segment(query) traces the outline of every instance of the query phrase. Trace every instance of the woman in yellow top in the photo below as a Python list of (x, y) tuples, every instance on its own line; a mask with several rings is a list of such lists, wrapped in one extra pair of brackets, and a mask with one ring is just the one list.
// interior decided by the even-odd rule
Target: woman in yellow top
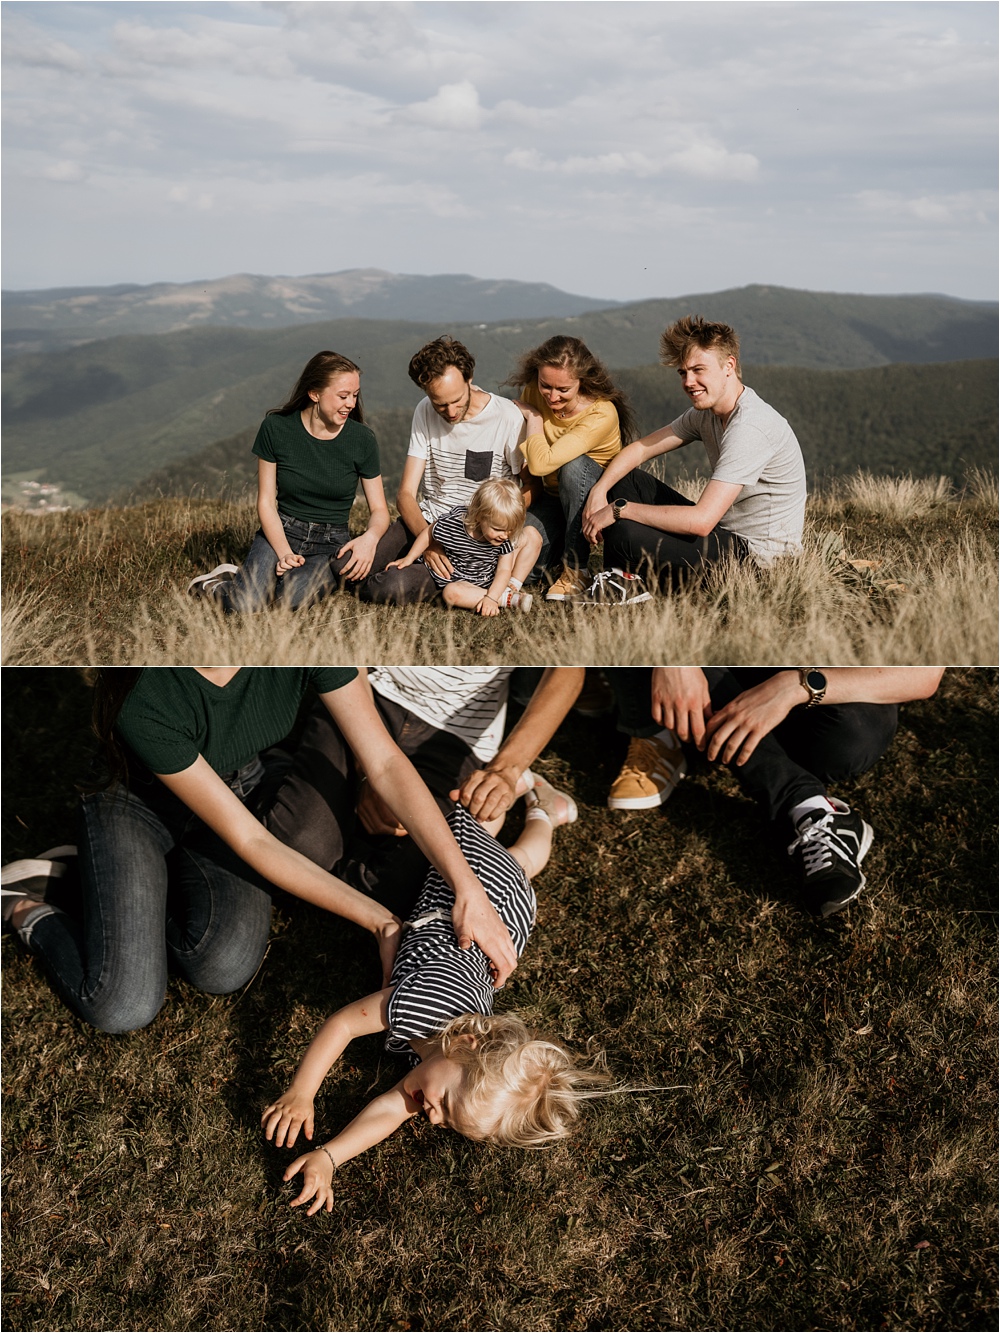
[(582, 509), (590, 490), (607, 465), (637, 433), (629, 404), (602, 364), (578, 338), (558, 335), (524, 354), (506, 383), (520, 390), (519, 406), (526, 420), (527, 437), (522, 446), (530, 475), (541, 483), (532, 487), (526, 523), (540, 531), (544, 542), (538, 566), (552, 567), (562, 560), (562, 573), (547, 592), (547, 600), (567, 600), (585, 588), (589, 546), (581, 531)]

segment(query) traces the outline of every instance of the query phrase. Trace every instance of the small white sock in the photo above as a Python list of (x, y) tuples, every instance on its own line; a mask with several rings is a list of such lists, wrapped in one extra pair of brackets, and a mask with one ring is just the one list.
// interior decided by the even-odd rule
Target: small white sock
[(519, 591), (523, 585), (523, 581), (517, 579), (512, 576), (509, 581), (509, 588), (515, 592)]
[(552, 825), (552, 821), (550, 815), (537, 803), (526, 808), (525, 817), (525, 823), (535, 820), (543, 820)]
[(789, 813), (793, 825), (797, 825), (801, 818), (808, 812), (812, 810), (821, 810), (825, 812), (834, 812), (834, 807), (825, 795), (816, 795), (801, 802), (792, 808)]

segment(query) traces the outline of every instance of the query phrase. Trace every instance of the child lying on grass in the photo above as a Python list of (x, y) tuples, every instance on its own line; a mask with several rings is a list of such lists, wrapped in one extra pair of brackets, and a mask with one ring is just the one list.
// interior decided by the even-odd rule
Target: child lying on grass
[[(278, 1147), (294, 1145), (300, 1128), (311, 1142), (314, 1128), (314, 1098), (326, 1074), (354, 1037), (388, 1030), (387, 1049), (415, 1057), (415, 1067), (392, 1088), (375, 1099), (338, 1135), (294, 1160), (283, 1174), (286, 1182), (302, 1171), (304, 1185), (291, 1207), (312, 1201), (307, 1215), (333, 1208), (332, 1178), (337, 1167), (385, 1138), (411, 1117), (423, 1111), (432, 1124), (454, 1129), (469, 1138), (513, 1146), (540, 1147), (567, 1135), (588, 1091), (609, 1080), (599, 1067), (577, 1067), (571, 1054), (557, 1043), (535, 1037), (516, 1016), (492, 1014), (494, 990), (489, 961), (477, 947), (459, 950), (449, 921), (453, 895), (437, 871), (430, 869), (402, 940), (388, 987), (342, 1009), (328, 1019), (310, 1045), (287, 1091), (262, 1112), (262, 1127)], [(508, 851), (460, 805), (448, 817), (452, 831), (521, 953), (534, 922), (535, 899), (528, 876), (542, 870), (550, 855), (553, 827), (577, 818), (572, 799), (536, 777), (522, 834)]]
[(533, 542), (537, 548), (535, 559), (541, 550), (541, 536), (535, 529), (525, 527), (525, 501), (518, 485), (510, 479), (491, 478), (477, 488), (467, 506), (455, 506), (419, 534), (404, 557), (389, 564), (387, 568), (406, 568), (422, 557), (432, 539), (442, 548), (452, 566), (451, 576), (446, 579), (428, 565), (428, 569), (447, 606), (466, 609), (483, 616), (496, 616), (501, 609), (530, 610), (532, 595), (523, 592), (513, 573), (516, 551)]

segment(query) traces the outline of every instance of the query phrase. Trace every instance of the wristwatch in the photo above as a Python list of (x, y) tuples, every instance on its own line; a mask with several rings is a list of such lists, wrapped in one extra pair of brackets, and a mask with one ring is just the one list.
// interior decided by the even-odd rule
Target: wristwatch
[(823, 672), (817, 668), (798, 668), (801, 687), (807, 691), (809, 698), (805, 705), (806, 709), (823, 702), (827, 688), (827, 679)]
[(612, 504), (614, 521), (618, 521), (622, 516), (623, 510), (629, 502), (626, 498), (619, 498), (614, 500)]

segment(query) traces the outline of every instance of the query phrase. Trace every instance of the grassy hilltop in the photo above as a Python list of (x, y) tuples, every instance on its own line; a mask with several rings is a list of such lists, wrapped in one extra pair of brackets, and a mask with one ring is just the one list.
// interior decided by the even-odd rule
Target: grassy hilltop
[[(527, 616), (508, 614), (489, 620), (436, 606), (402, 608), (365, 606), (345, 592), (301, 613), (286, 613), (280, 606), (258, 616), (225, 618), (213, 605), (185, 597), (186, 582), (223, 560), (243, 560), (257, 523), (252, 503), (201, 498), (163, 499), (136, 506), (45, 515), (8, 512), (4, 517), (4, 659), (6, 663), (181, 663), (498, 662), (522, 664), (669, 662), (706, 663), (783, 663), (790, 657), (832, 663), (994, 663), (997, 659), (996, 481), (979, 471), (957, 492), (947, 478), (879, 478), (857, 471), (813, 492), (807, 504), (804, 554), (763, 571), (720, 565), (702, 582), (629, 609), (577, 607), (539, 600)], [(355, 530), (365, 522), (356, 505)]]
[[(905, 707), (892, 750), (871, 774), (837, 789), (876, 829), (863, 897), (840, 916), (818, 923), (798, 911), (790, 862), (728, 775), (695, 770), (660, 812), (610, 813), (603, 803), (624, 749), (611, 724), (570, 715), (538, 767), (578, 800), (579, 823), (557, 832), (553, 859), (537, 880), (539, 925), (500, 1003), (582, 1050), (593, 1038), (623, 1080), (666, 1089), (592, 1104), (575, 1139), (544, 1154), (493, 1149), (416, 1122), (338, 1172), (334, 1212), (309, 1219), (290, 1210), (280, 1173), (293, 1154), (263, 1144), (258, 1119), (325, 1015), (373, 985), (374, 949), (353, 927), (285, 897), (277, 904), (268, 959), (244, 994), (210, 998), (173, 979), (162, 1014), (145, 1031), (103, 1037), (68, 1016), (36, 962), (4, 938), (5, 1101), (4, 1326), (11, 1329), (991, 1330), (996, 1328), (996, 672), (949, 671), (936, 698)], [(87, 769), (89, 693), (78, 672), (29, 670), (5, 680), (5, 855), (28, 856), (71, 836), (72, 780)], [(319, 1096), (317, 1133), (326, 1138), (400, 1074), (375, 1037), (354, 1045)]]
[(894, 297), (847, 296), (759, 286), (712, 294), (652, 301), (574, 316), (487, 323), (347, 319), (268, 331), (233, 328), (201, 328), (155, 336), (102, 339), (60, 353), (22, 356), (9, 362), (4, 375), (5, 471), (41, 469), (45, 477), (98, 502), (208, 445), (256, 425), (267, 408), (284, 401), (303, 364), (320, 348), (331, 347), (349, 354), (364, 369), (363, 392), (370, 409), (412, 409), (420, 396), (405, 374), (415, 348), (445, 331), (465, 340), (476, 357), (478, 382), (491, 389), (507, 376), (520, 352), (556, 333), (569, 332), (584, 339), (609, 365), (628, 368), (648, 365), (656, 356), (659, 334), (670, 320), (695, 311), (733, 323), (742, 332), (746, 364), (836, 371), (884, 366), (897, 362), (931, 363), (997, 356), (996, 306), (932, 296)]

